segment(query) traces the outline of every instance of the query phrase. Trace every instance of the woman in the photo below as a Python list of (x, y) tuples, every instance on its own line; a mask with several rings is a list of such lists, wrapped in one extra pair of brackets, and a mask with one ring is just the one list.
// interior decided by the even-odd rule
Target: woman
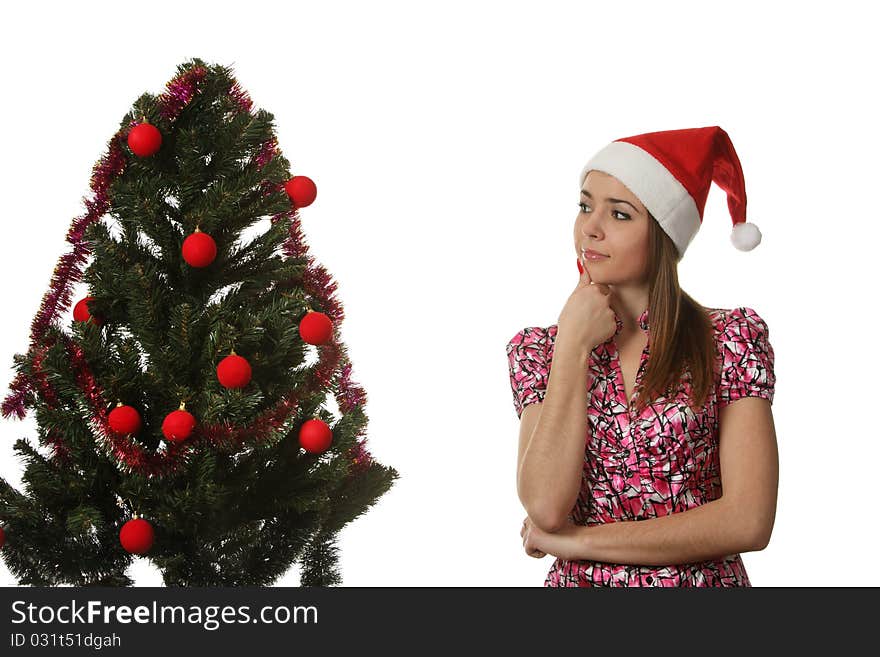
[(740, 250), (752, 250), (761, 240), (757, 227), (744, 221), (746, 200), (741, 167), (728, 135), (718, 125), (704, 128), (648, 133), (612, 142), (589, 161), (580, 175), (581, 191), (573, 238), (581, 277), (553, 326), (523, 328), (507, 345), (514, 404), (521, 421), (517, 481), (518, 494), (528, 514), (520, 531), (526, 553), (533, 557), (556, 556), (544, 586), (752, 586), (739, 554), (767, 546), (775, 516), (779, 464), (771, 406), (775, 388), (774, 355), (766, 323), (753, 308), (705, 309), (679, 288), (676, 266), (701, 225), (706, 196), (713, 180), (726, 192), (734, 226), (732, 241)]

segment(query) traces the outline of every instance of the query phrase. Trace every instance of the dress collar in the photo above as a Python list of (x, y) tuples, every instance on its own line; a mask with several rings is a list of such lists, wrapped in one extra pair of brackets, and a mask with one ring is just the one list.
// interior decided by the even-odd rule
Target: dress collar
[(639, 317), (638, 321), (640, 328), (644, 331), (648, 331), (649, 327), (648, 316), (648, 307), (646, 307)]
[[(649, 310), (647, 306), (644, 311), (640, 315), (638, 319), (638, 324), (640, 329), (646, 332), (649, 330)], [(615, 337), (622, 331), (623, 323), (615, 313), (616, 330), (614, 336)]]

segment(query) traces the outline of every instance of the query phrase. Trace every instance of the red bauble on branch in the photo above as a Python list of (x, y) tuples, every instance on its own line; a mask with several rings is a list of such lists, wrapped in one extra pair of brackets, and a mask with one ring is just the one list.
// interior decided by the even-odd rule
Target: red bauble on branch
[(4, 527), (0, 527), (0, 548), (2, 548), (5, 542), (5, 532), (3, 528)]
[(162, 425), (162, 430), (163, 434), (167, 440), (174, 442), (186, 440), (191, 434), (196, 425), (196, 421), (193, 415), (185, 410), (185, 404), (182, 402), (179, 409), (168, 414), (165, 418)]
[(216, 257), (217, 253), (217, 248), (216, 243), (211, 236), (203, 232), (197, 227), (195, 232), (189, 235), (184, 241), (182, 247), (182, 254), (184, 259), (190, 266), (198, 268), (206, 267), (212, 263)]
[(327, 424), (319, 419), (312, 419), (303, 423), (299, 432), (299, 441), (301, 446), (310, 453), (319, 454), (325, 451), (330, 445), (332, 441), (332, 432)]
[(123, 436), (139, 432), (142, 427), (141, 417), (138, 412), (134, 407), (127, 405), (122, 405), (120, 401), (115, 408), (109, 413), (108, 422), (111, 428), (116, 435)]
[(162, 136), (160, 131), (154, 126), (146, 122), (137, 125), (129, 131), (127, 140), (130, 148), (134, 154), (140, 157), (147, 157), (153, 155), (160, 149), (162, 142)]
[(302, 339), (309, 344), (317, 345), (325, 343), (329, 340), (332, 334), (332, 323), (330, 319), (326, 314), (315, 311), (309, 311), (301, 320), (299, 324), (299, 332)]
[(144, 554), (152, 547), (154, 539), (154, 531), (152, 525), (144, 519), (135, 517), (124, 524), (119, 533), (119, 539), (123, 548), (130, 553), (135, 554)]
[(306, 176), (299, 175), (293, 177), (284, 184), (285, 190), (293, 205), (299, 208), (308, 206), (314, 202), (317, 192), (316, 185), (311, 179)]
[(243, 388), (250, 382), (252, 371), (249, 362), (244, 358), (238, 355), (232, 350), (231, 354), (223, 359), (217, 366), (216, 371), (218, 379), (222, 386), (229, 388)]
[(99, 327), (102, 323), (102, 318), (99, 316), (91, 314), (88, 302), (93, 300), (95, 297), (87, 296), (76, 303), (73, 310), (73, 314), (74, 320), (83, 322), (90, 321)]

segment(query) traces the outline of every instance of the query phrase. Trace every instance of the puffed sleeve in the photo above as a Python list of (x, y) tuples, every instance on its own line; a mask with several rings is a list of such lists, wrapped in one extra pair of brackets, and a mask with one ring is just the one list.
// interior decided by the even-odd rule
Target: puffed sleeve
[(549, 372), (549, 359), (553, 356), (547, 329), (536, 327), (529, 327), (521, 330), (509, 341), (506, 348), (508, 357), (510, 381), (513, 395), (514, 406), (518, 417), (522, 415), (523, 408), (529, 404), (543, 401)]
[(746, 307), (739, 307), (729, 312), (721, 332), (719, 346), (721, 358), (721, 370), (718, 393), (719, 407), (743, 397), (761, 397), (773, 402), (775, 389), (774, 352), (769, 340), (769, 329), (766, 323), (754, 309)]

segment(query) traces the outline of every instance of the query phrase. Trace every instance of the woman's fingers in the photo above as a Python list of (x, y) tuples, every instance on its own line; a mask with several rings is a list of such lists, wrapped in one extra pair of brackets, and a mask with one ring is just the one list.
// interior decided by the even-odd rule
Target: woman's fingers
[(577, 261), (578, 269), (580, 273), (579, 280), (579, 284), (592, 284), (592, 280), (588, 271), (585, 265), (581, 261), (580, 257), (578, 255)]
[(539, 549), (530, 547), (528, 539), (526, 538), (526, 534), (529, 528), (529, 521), (528, 516), (524, 519), (520, 534), (523, 539), (523, 546), (528, 556), (539, 558), (546, 556), (546, 553)]

